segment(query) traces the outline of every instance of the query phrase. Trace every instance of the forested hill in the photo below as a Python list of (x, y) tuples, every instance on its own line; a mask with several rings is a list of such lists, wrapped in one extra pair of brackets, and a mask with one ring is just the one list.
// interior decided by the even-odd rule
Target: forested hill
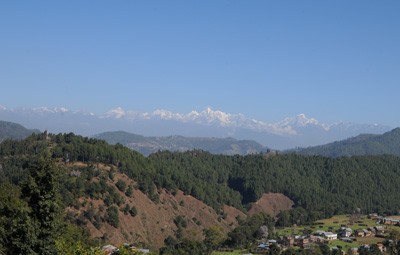
[(122, 131), (116, 131), (114, 132), (107, 132), (96, 135), (95, 138), (104, 140), (111, 144), (119, 143), (124, 145), (147, 156), (160, 150), (179, 151), (181, 152), (191, 150), (198, 149), (208, 151), (214, 154), (236, 155), (234, 154), (244, 155), (257, 153), (268, 150), (260, 144), (252, 140), (237, 140), (233, 138), (217, 138), (195, 137), (174, 136), (158, 137), (147, 137)]
[(359, 155), (381, 155), (386, 154), (400, 156), (400, 128), (396, 128), (389, 132), (385, 133), (381, 135), (365, 134), (361, 135), (341, 141), (336, 142), (324, 145), (312, 147), (296, 150), (296, 154), (297, 153), (304, 155), (319, 155), (329, 157), (354, 156)]
[(6, 139), (23, 139), (27, 137), (33, 133), (38, 133), (41, 131), (34, 129), (27, 129), (21, 125), (19, 124), (0, 120), (0, 142)]
[[(195, 197), (216, 208), (224, 204), (242, 208), (253, 202), (267, 192), (283, 193), (293, 200), (298, 206), (308, 210), (326, 214), (350, 212), (357, 207), (366, 212), (375, 211), (394, 211), (400, 208), (400, 192), (398, 184), (400, 180), (400, 158), (393, 156), (362, 156), (347, 158), (329, 158), (317, 156), (304, 156), (293, 154), (279, 154), (271, 156), (260, 154), (241, 156), (214, 155), (200, 150), (190, 151), (184, 153), (163, 151), (151, 155), (147, 158), (121, 145), (109, 145), (104, 141), (77, 136), (71, 133), (67, 134), (50, 135), (46, 138), (51, 145), (51, 153), (53, 158), (71, 162), (103, 163), (114, 166), (117, 171), (125, 174), (136, 181), (140, 189), (151, 196), (156, 196), (158, 187), (173, 191), (180, 190)], [(36, 141), (42, 139), (43, 135), (33, 135), (21, 142), (13, 141), (4, 141), (0, 147), (0, 156), (8, 158), (3, 164), (9, 161), (11, 155), (24, 155), (24, 160), (29, 155), (36, 154), (45, 148), (43, 144)], [(10, 175), (23, 174), (21, 167), (9, 172)], [(6, 171), (3, 165), (2, 173)]]
[[(350, 213), (356, 210), (365, 213), (374, 212), (392, 214), (400, 210), (400, 158), (391, 155), (331, 158), (316, 156), (305, 156), (294, 154), (276, 154), (272, 155), (258, 154), (243, 156), (216, 155), (200, 150), (189, 151), (184, 153), (164, 151), (146, 157), (119, 144), (110, 145), (103, 141), (69, 134), (48, 135), (44, 133), (33, 135), (21, 141), (6, 140), (0, 144), (0, 197), (9, 196), (10, 185), (14, 187), (13, 199), (17, 201), (15, 205), (24, 205), (32, 192), (41, 192), (39, 187), (47, 187), (47, 180), (54, 180), (46, 171), (56, 164), (60, 167), (59, 191), (60, 206), (67, 208), (64, 220), (77, 224), (99, 229), (107, 233), (114, 227), (118, 227), (118, 215), (133, 215), (126, 223), (146, 219), (144, 203), (135, 201), (145, 194), (156, 208), (153, 213), (165, 214), (165, 207), (170, 204), (177, 209), (184, 207), (185, 201), (178, 204), (171, 194), (180, 194), (181, 190), (186, 195), (191, 195), (215, 209), (220, 215), (220, 220), (228, 229), (230, 225), (225, 221), (226, 213), (224, 205), (230, 205), (245, 212), (249, 204), (255, 201), (267, 192), (282, 193), (295, 202), (294, 209), (277, 216), (281, 225), (299, 224), (337, 214)], [(187, 219), (194, 228), (200, 228), (198, 218), (191, 216), (181, 216), (167, 223), (154, 220), (153, 224), (174, 224), (176, 237), (182, 238)], [(53, 162), (38, 168), (33, 167), (39, 155), (48, 155)], [(0, 213), (7, 212), (10, 218), (16, 214), (1, 203), (14, 200), (7, 199), (0, 200)], [(25, 205), (20, 213), (31, 214), (32, 210)], [(204, 210), (205, 205), (198, 204), (195, 210)], [(7, 222), (7, 218), (0, 218), (0, 222)], [(45, 183), (35, 184), (34, 179)], [(10, 233), (0, 230), (0, 235)], [(135, 216), (141, 211), (140, 218)], [(143, 233), (152, 232), (147, 229)]]

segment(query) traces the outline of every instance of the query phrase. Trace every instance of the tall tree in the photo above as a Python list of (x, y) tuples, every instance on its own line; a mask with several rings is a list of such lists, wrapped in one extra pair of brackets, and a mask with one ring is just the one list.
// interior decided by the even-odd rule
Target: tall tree
[(212, 250), (216, 250), (222, 243), (225, 239), (225, 236), (223, 232), (223, 228), (220, 226), (218, 226), (214, 225), (216, 226), (212, 226), (209, 228), (204, 230), (204, 237), (205, 235), (204, 244), (205, 244), (207, 248), (209, 253), (211, 254)]
[(29, 215), (31, 211), (26, 202), (20, 198), (21, 193), (18, 187), (7, 183), (0, 184), (0, 254), (37, 254), (33, 249), (33, 247), (36, 242), (35, 227)]
[(33, 248), (37, 253), (45, 255), (56, 254), (55, 241), (59, 224), (58, 220), (60, 215), (58, 185), (59, 169), (51, 159), (49, 156), (41, 156), (30, 165), (29, 170), (29, 175), (26, 182), (23, 186), (22, 193), (31, 209), (30, 217), (36, 226), (37, 242)]

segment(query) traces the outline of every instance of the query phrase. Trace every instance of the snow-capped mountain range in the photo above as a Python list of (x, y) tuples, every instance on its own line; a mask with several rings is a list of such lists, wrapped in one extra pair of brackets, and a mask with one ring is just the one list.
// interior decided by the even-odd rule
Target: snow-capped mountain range
[[(110, 118), (130, 120), (146, 120), (155, 119), (180, 122), (185, 123), (194, 123), (202, 125), (214, 125), (222, 127), (241, 128), (245, 128), (260, 132), (265, 132), (280, 135), (295, 135), (296, 131), (289, 125), (271, 124), (253, 119), (248, 118), (242, 114), (233, 114), (227, 113), (217, 110), (213, 110), (209, 107), (200, 112), (196, 111), (192, 111), (186, 114), (172, 112), (167, 110), (160, 109), (149, 113), (147, 112), (126, 111), (119, 107), (114, 109), (113, 109), (104, 114), (99, 116), (101, 118)], [(308, 121), (304, 114), (302, 114), (306, 120)]]
[(62, 132), (73, 132), (78, 134), (91, 136), (101, 132), (122, 130), (143, 135), (154, 136), (176, 135), (212, 137), (233, 137), (239, 139), (252, 139), (266, 146), (276, 149), (284, 149), (317, 145), (347, 138), (363, 133), (381, 134), (391, 129), (390, 127), (373, 124), (361, 124), (337, 122), (332, 124), (322, 123), (313, 118), (309, 118), (304, 114), (300, 114), (294, 117), (290, 117), (275, 123), (271, 123), (250, 118), (242, 114), (232, 114), (218, 110), (214, 110), (209, 107), (201, 111), (192, 111), (188, 113), (179, 113), (161, 109), (150, 112), (142, 112), (131, 110), (125, 110), (119, 107), (102, 114), (97, 114), (81, 111), (72, 111), (63, 107), (50, 108), (46, 107), (10, 109), (0, 105), (0, 120), (16, 122), (30, 128), (37, 128), (55, 133)]

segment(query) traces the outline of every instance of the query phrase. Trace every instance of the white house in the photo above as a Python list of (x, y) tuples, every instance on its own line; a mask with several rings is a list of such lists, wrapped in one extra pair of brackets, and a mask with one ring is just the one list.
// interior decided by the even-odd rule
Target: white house
[(340, 236), (345, 237), (350, 237), (352, 233), (353, 232), (351, 228), (341, 227), (339, 230)]
[(337, 234), (335, 233), (329, 232), (325, 232), (324, 235), (327, 241), (328, 240), (336, 240), (337, 238)]

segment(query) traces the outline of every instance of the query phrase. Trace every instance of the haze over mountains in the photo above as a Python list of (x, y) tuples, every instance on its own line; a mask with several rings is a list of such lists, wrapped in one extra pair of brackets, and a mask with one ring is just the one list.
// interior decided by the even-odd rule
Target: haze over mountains
[(97, 114), (81, 111), (72, 111), (62, 107), (56, 108), (41, 107), (37, 108), (31, 108), (9, 109), (0, 105), (0, 119), (19, 123), (29, 128), (37, 128), (54, 133), (63, 132), (73, 132), (81, 135), (90, 136), (109, 131), (123, 130), (127, 132), (149, 136), (171, 136), (176, 135), (192, 137), (212, 137), (223, 138), (230, 137), (243, 140), (253, 140), (269, 148), (282, 150), (298, 147), (305, 147), (323, 144), (352, 137), (363, 133), (380, 134), (390, 130), (390, 127), (374, 124), (361, 124), (338, 122), (332, 124), (322, 123), (313, 118), (308, 118), (304, 113), (275, 123), (270, 123), (250, 118), (242, 114), (231, 114), (209, 108), (202, 111), (192, 111), (188, 113), (178, 113), (165, 110), (158, 110), (151, 112), (141, 112), (130, 110), (125, 110), (119, 107), (102, 114)]
[(122, 131), (116, 131), (114, 132), (106, 132), (94, 136), (95, 138), (104, 140), (110, 144), (114, 144), (119, 143), (124, 145), (131, 149), (139, 152), (144, 155), (148, 156), (150, 154), (161, 150), (178, 151), (185, 151), (199, 149), (215, 154), (233, 155), (237, 154), (242, 155), (252, 154), (267, 151), (267, 149), (260, 144), (252, 140), (239, 140), (232, 138), (195, 137), (172, 136), (158, 137), (147, 137), (129, 133)]

